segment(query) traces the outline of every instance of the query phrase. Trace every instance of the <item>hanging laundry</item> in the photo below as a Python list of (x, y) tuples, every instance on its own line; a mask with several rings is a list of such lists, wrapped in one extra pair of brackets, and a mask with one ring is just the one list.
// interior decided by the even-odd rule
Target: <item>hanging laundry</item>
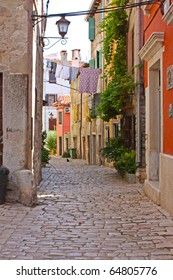
[(68, 66), (63, 66), (60, 76), (61, 79), (68, 80), (69, 78), (69, 73), (70, 67)]
[(80, 76), (79, 89), (79, 93), (96, 93), (97, 89), (99, 75), (100, 69), (86, 68), (80, 68)]
[(75, 81), (77, 77), (79, 71), (79, 67), (70, 67), (69, 78), (70, 81)]
[(63, 66), (61, 64), (57, 64), (55, 75), (56, 78), (60, 78), (61, 73)]

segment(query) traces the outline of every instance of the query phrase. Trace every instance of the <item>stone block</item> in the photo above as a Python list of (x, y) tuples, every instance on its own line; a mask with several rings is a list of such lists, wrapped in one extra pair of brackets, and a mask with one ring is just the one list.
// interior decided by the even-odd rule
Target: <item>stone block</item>
[(160, 205), (160, 190), (159, 181), (151, 181), (145, 180), (144, 187), (144, 191), (147, 196), (155, 203), (158, 205)]
[(125, 177), (124, 177), (126, 181), (130, 184), (135, 184), (136, 182), (136, 174), (129, 174), (127, 171), (125, 174)]
[(17, 184), (19, 189), (20, 195), (20, 201), (23, 205), (28, 206), (32, 206), (36, 204), (37, 200), (37, 192), (35, 184), (34, 177), (31, 171), (29, 170), (20, 170), (16, 172)]

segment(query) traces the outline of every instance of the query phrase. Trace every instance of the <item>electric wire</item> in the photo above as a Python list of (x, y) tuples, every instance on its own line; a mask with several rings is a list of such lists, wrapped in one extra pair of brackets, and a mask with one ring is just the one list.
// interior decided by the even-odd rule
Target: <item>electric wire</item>
[(112, 6), (104, 8), (97, 9), (91, 10), (81, 11), (73, 12), (69, 12), (56, 14), (52, 14), (36, 15), (31, 16), (37, 18), (39, 17), (40, 18), (60, 17), (64, 16), (68, 17), (86, 15), (91, 15), (91, 16), (97, 13), (103, 13), (110, 12), (116, 10), (120, 10), (133, 8), (139, 6), (149, 5), (152, 4), (159, 3), (162, 1), (154, 0), (150, 0), (148, 1), (144, 1), (135, 3), (131, 3), (125, 4), (121, 6)]
[(143, 32), (144, 32), (144, 35), (146, 31), (151, 24), (154, 19), (156, 16), (159, 10), (163, 4), (163, 2), (166, 0), (161, 0), (158, 7), (155, 12), (151, 19), (145, 28)]

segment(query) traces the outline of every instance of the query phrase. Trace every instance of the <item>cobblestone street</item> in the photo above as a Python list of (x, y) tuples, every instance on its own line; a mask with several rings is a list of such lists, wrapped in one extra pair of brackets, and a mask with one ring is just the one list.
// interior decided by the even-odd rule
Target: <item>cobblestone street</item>
[(43, 180), (38, 189), (38, 204), (31, 208), (22, 206), (21, 204), (11, 204), (7, 203), (0, 206), (0, 259), (68, 259), (115, 259), (119, 260), (124, 259), (134, 259), (138, 260), (143, 259), (173, 259), (173, 217), (161, 208), (150, 201), (144, 194), (142, 189), (142, 185), (138, 184), (129, 185), (117, 175), (114, 169), (108, 168), (101, 166), (87, 166), (83, 160), (71, 160), (67, 163), (66, 159), (56, 158), (52, 158), (49, 165), (43, 169)]

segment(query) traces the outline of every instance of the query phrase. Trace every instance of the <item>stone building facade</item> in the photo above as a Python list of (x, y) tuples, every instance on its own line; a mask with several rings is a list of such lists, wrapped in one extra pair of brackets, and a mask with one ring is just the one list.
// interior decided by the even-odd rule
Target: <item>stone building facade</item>
[(107, 122), (103, 121), (97, 114), (97, 109), (96, 109), (100, 99), (100, 93), (105, 90), (108, 84), (109, 78), (105, 74), (105, 59), (102, 50), (102, 41), (104, 37), (104, 33), (99, 31), (101, 31), (100, 25), (106, 13), (97, 13), (97, 11), (103, 9), (107, 7), (107, 5), (111, 3), (111, 1), (99, 0), (92, 0), (89, 9), (91, 11), (96, 11), (95, 13), (88, 14), (87, 19), (89, 27), (89, 38), (91, 42), (91, 53), (90, 68), (100, 68), (100, 73), (97, 91), (97, 94), (90, 96), (89, 103), (92, 109), (92, 116), (94, 111), (95, 116), (90, 118), (91, 143), (90, 146), (90, 163), (95, 164), (104, 164), (108, 166), (113, 166), (112, 162), (102, 157), (101, 153), (101, 149), (109, 144), (110, 140), (111, 139), (116, 137), (120, 126), (120, 116), (116, 117)]
[(0, 78), (1, 113), (1, 137), (3, 141), (1, 148), (2, 160), (1, 164), (10, 170), (7, 197), (7, 201), (19, 201), (26, 205), (33, 205), (36, 201), (36, 186), (41, 179), (41, 141), (42, 119), (42, 110), (43, 74), (42, 67), (43, 69), (42, 49), (39, 45), (38, 39), (41, 32), (41, 28), (40, 24), (33, 23), (32, 16), (33, 12), (38, 13), (42, 12), (43, 1), (17, 0), (1, 0), (0, 5)]
[(127, 64), (129, 73), (133, 76), (136, 85), (133, 97), (132, 95), (131, 105), (126, 111), (126, 115), (127, 121), (129, 118), (129, 127), (128, 131), (131, 144), (131, 147), (136, 150), (136, 161), (138, 168), (137, 175), (141, 181), (144, 181), (146, 174), (145, 169), (146, 165), (145, 152), (145, 102), (144, 79), (144, 69), (142, 63), (142, 61), (139, 56), (139, 51), (143, 44), (144, 18), (142, 8), (139, 6), (135, 7), (130, 10), (127, 10), (128, 18), (127, 48)]

